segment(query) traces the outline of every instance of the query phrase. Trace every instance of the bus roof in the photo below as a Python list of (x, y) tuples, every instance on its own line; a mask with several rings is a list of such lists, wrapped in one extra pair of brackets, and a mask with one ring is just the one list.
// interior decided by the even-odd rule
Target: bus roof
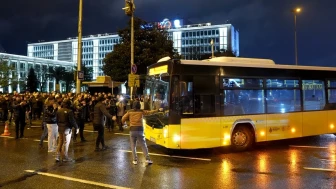
[(332, 71), (336, 71), (336, 67), (331, 67), (309, 66), (303, 66), (291, 65), (275, 64), (274, 60), (268, 59), (247, 58), (233, 57), (217, 57), (215, 58), (203, 60), (181, 60), (181, 64), (188, 65), (196, 65), (215, 66), (219, 66), (238, 67), (242, 67), (263, 68), (284, 69), (289, 69), (308, 70), (321, 70)]

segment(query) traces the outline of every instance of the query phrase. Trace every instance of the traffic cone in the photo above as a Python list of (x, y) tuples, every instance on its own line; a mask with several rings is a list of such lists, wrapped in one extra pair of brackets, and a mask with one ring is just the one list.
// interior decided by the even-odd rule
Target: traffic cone
[(5, 126), (4, 133), (0, 136), (10, 136), (10, 134), (8, 128), (8, 122), (5, 122)]

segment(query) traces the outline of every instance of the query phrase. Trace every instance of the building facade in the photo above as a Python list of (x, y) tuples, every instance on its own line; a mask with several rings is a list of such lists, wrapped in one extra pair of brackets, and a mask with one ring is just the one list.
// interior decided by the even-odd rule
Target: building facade
[[(17, 72), (17, 80), (25, 82), (29, 72), (30, 68), (34, 68), (34, 70), (40, 82), (45, 78), (41, 74), (46, 74), (47, 70), (52, 67), (63, 67), (67, 70), (72, 70), (74, 66), (73, 62), (54, 60), (39, 58), (30, 57), (18, 55), (4, 53), (0, 53), (0, 60), (4, 61), (9, 65), (14, 66)], [(50, 92), (56, 90), (56, 84), (55, 79), (48, 79), (42, 87), (42, 91)], [(22, 85), (18, 84), (17, 86), (1, 87), (0, 85), (0, 92), (12, 93), (13, 91), (22, 92), (25, 90)], [(65, 84), (61, 80), (60, 85), (60, 91), (63, 92), (65, 91)]]
[[(212, 45), (214, 51), (227, 50), (232, 50), (239, 57), (239, 33), (231, 24), (213, 25), (210, 23), (203, 24), (183, 25), (183, 20), (176, 20), (172, 21), (165, 19), (161, 22), (152, 23), (160, 28), (168, 30), (169, 39), (173, 41), (174, 47), (184, 59), (199, 59), (202, 54), (212, 54)], [(102, 67), (104, 63), (103, 60), (108, 52), (113, 51), (114, 45), (120, 43), (120, 37), (116, 34), (101, 34), (86, 36), (82, 37), (82, 62), (84, 66), (93, 68), (93, 80), (98, 76), (103, 76)], [(52, 60), (57, 60), (77, 63), (77, 54), (78, 50), (77, 46), (78, 40), (77, 38), (69, 38), (66, 40), (28, 44), (27, 53), (28, 57), (33, 57), (44, 58)]]

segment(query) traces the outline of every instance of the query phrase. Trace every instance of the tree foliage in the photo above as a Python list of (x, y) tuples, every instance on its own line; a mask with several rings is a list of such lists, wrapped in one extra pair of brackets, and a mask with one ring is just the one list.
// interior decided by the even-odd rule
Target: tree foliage
[(50, 78), (54, 79), (56, 80), (56, 84), (60, 84), (59, 83), (62, 79), (64, 76), (64, 74), (66, 71), (64, 67), (49, 67), (49, 74)]
[(30, 68), (27, 79), (26, 89), (30, 92), (33, 93), (31, 92), (36, 92), (36, 91), (38, 87), (38, 81), (37, 77), (33, 68)]
[(42, 81), (38, 80), (38, 86), (40, 91), (43, 92), (44, 92), (43, 89), (43, 87), (47, 85), (47, 82), (50, 77), (49, 72), (49, 70), (47, 66), (42, 66), (41, 69), (39, 76), (40, 76), (41, 80)]
[(16, 90), (17, 84), (19, 84), (19, 82), (16, 69), (14, 65), (15, 64), (12, 64), (8, 65), (8, 62), (2, 59), (0, 59), (0, 84), (1, 88), (6, 88), (10, 86), (14, 89), (12, 90)]
[[(147, 70), (147, 66), (157, 62), (161, 58), (168, 56), (172, 57), (177, 56), (177, 52), (173, 49), (173, 41), (169, 40), (167, 31), (163, 30), (153, 27), (141, 27), (149, 24), (147, 22), (138, 18), (134, 18), (134, 62), (137, 66), (137, 74), (146, 74)], [(127, 28), (118, 31), (118, 33), (121, 38), (121, 43), (114, 46), (114, 51), (107, 54), (104, 60), (105, 64), (102, 69), (106, 75), (111, 76), (112, 80), (117, 81), (123, 81), (127, 80), (128, 74), (130, 73), (131, 59), (131, 43), (130, 22)]]

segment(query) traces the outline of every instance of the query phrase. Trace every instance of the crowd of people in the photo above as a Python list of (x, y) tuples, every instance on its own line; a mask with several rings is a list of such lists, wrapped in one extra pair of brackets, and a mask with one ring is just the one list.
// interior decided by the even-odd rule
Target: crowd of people
[[(43, 141), (48, 135), (48, 152), (52, 152), (56, 153), (56, 161), (74, 161), (68, 155), (68, 150), (70, 142), (72, 138), (76, 143), (79, 134), (81, 142), (86, 142), (83, 131), (86, 122), (92, 122), (94, 130), (98, 132), (95, 151), (99, 152), (108, 149), (104, 140), (104, 132), (105, 128), (112, 132), (115, 127), (122, 132), (124, 131), (123, 126), (126, 121), (129, 121), (131, 146), (133, 157), (133, 164), (137, 164), (136, 146), (137, 140), (140, 143), (148, 164), (152, 163), (149, 157), (146, 142), (144, 136), (142, 121), (142, 116), (148, 114), (154, 113), (163, 109), (161, 108), (153, 111), (145, 110), (146, 103), (144, 98), (134, 98), (126, 100), (122, 95), (115, 96), (110, 93), (95, 93), (93, 96), (87, 93), (75, 94), (71, 93), (63, 94), (53, 92), (48, 94), (40, 92), (20, 94), (15, 92), (12, 94), (6, 94), (0, 95), (1, 113), (2, 121), (6, 121), (15, 124), (15, 139), (23, 138), (26, 125), (31, 126), (33, 120), (40, 120), (43, 130), (39, 145), (43, 150)], [(126, 109), (128, 103), (128, 108)]]

